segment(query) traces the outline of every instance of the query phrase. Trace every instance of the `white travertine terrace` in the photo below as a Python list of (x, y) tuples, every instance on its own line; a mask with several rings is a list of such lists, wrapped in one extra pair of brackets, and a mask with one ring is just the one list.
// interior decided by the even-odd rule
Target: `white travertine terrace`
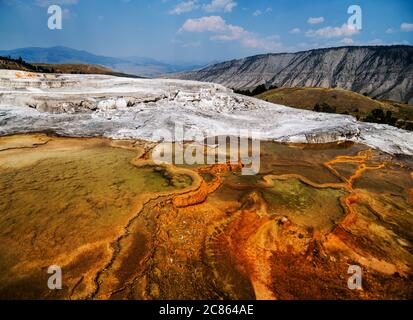
[(241, 129), (250, 129), (256, 138), (286, 142), (317, 143), (349, 140), (362, 143), (389, 153), (413, 155), (413, 133), (385, 125), (362, 123), (350, 116), (320, 113), (291, 108), (235, 94), (229, 89), (217, 84), (188, 81), (161, 79), (135, 79), (96, 75), (39, 74), (7, 70), (0, 70), (0, 135), (40, 132), (54, 132), (60, 135), (78, 137), (101, 136), (117, 139), (139, 139), (158, 141), (155, 131), (161, 128), (174, 132), (175, 124), (182, 125), (189, 136), (209, 134), (218, 135), (239, 135)]

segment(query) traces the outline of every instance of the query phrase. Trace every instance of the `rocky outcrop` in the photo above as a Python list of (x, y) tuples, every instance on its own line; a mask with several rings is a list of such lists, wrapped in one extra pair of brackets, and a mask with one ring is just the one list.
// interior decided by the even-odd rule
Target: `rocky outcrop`
[(65, 136), (81, 137), (100, 136), (118, 139), (141, 139), (149, 141), (175, 141), (175, 127), (183, 128), (185, 141), (202, 140), (208, 136), (230, 136), (253, 137), (257, 139), (299, 143), (323, 143), (348, 140), (360, 142), (393, 154), (413, 154), (413, 133), (384, 125), (357, 122), (355, 118), (349, 116), (321, 113), (295, 109), (236, 94), (222, 85), (191, 81), (134, 79), (105, 76), (79, 75), (46, 75), (2, 70), (0, 74), (0, 135), (8, 135), (20, 133), (51, 132)]
[(280, 87), (317, 87), (330, 88), (337, 87), (368, 95), (375, 98), (386, 99), (412, 103), (413, 99), (413, 46), (368, 46), (366, 47), (345, 47), (313, 50), (294, 53), (268, 54), (239, 59), (212, 65), (198, 71), (176, 74), (173, 78), (203, 81), (218, 83), (234, 89), (250, 89), (262, 84)]

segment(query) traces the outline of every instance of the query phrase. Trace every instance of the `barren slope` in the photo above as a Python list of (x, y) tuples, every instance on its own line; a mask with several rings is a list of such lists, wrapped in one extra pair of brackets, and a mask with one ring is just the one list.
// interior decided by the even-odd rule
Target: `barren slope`
[(413, 102), (413, 46), (379, 46), (357, 47), (346, 47), (321, 49), (292, 53), (269, 54), (254, 56), (238, 60), (234, 60), (209, 66), (198, 71), (178, 74), (173, 77), (181, 79), (204, 81), (218, 83), (234, 89), (251, 89), (261, 84), (274, 85), (278, 87), (313, 87), (332, 88), (336, 87), (350, 90), (376, 98), (387, 99), (404, 102)]

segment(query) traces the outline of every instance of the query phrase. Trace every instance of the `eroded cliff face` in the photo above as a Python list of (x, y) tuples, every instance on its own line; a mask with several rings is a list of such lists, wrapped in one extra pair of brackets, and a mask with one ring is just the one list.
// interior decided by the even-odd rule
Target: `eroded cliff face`
[[(292, 145), (264, 142), (261, 150), (262, 166), (257, 176), (241, 176), (241, 165), (156, 165), (150, 160), (155, 143), (140, 141), (116, 141), (105, 139), (79, 139), (59, 138), (42, 135), (20, 135), (0, 138), (0, 298), (120, 299), (412, 299), (413, 193), (413, 161), (411, 157), (394, 157), (354, 143)], [(58, 264), (63, 269), (63, 290), (52, 291), (47, 288), (47, 267)], [(363, 290), (350, 290), (347, 286), (349, 265), (359, 265), (363, 272)]]
[(368, 95), (372, 97), (413, 103), (413, 46), (370, 46), (368, 47), (348, 47), (325, 49), (319, 49), (295, 53), (259, 55), (238, 60), (234, 60), (210, 66), (198, 71), (174, 75), (175, 78), (218, 83), (234, 89), (251, 89), (261, 84), (274, 85), (280, 87), (317, 87), (328, 88), (337, 87)]

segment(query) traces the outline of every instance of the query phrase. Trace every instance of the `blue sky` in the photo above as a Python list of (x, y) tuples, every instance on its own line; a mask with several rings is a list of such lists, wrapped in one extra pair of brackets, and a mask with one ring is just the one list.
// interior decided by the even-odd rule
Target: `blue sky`
[[(413, 0), (327, 0), (258, 0), (254, 1), (240, 0), (155, 0), (151, 1), (137, 0), (0, 0), (0, 49), (11, 49), (30, 46), (47, 47), (61, 45), (110, 56), (132, 56), (149, 57), (166, 61), (210, 61), (232, 59), (261, 53), (272, 52), (298, 51), (313, 48), (346, 45), (395, 44), (413, 44)], [(50, 4), (59, 4), (64, 11), (63, 30), (48, 30), (47, 25), (48, 16), (47, 9)], [(355, 4), (362, 8), (362, 27), (360, 31), (348, 28), (347, 21), (350, 16), (347, 12), (348, 7)]]

